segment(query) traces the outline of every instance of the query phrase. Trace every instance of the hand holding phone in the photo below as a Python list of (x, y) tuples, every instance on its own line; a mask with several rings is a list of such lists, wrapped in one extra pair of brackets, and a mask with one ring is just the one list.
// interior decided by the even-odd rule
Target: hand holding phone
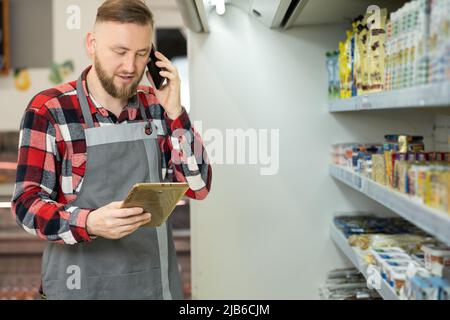
[(151, 78), (155, 87), (155, 88), (159, 90), (162, 86), (166, 78), (161, 76), (160, 73), (163, 69), (159, 68), (156, 64), (158, 60), (155, 54), (155, 48), (153, 44), (152, 43), (152, 47), (150, 55), (150, 59), (147, 65), (148, 70)]

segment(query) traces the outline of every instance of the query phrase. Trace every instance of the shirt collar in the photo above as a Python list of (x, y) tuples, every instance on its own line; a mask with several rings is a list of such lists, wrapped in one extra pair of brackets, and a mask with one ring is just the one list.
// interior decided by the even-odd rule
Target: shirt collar
[[(89, 93), (86, 80), (88, 74), (92, 67), (92, 65), (84, 70), (81, 76), (82, 80), (83, 90), (87, 98), (91, 113), (94, 114), (98, 112), (104, 117), (108, 117), (108, 111), (95, 100)], [(128, 109), (128, 114), (133, 118), (135, 117), (131, 116), (136, 114), (137, 109), (139, 109), (138, 97), (137, 93), (128, 100), (128, 104), (125, 106), (123, 110)]]

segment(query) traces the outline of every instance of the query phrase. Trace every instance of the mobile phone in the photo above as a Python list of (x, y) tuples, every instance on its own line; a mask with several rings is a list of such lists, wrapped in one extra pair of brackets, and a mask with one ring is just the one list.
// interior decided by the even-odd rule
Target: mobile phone
[(150, 55), (150, 59), (147, 65), (150, 75), (157, 89), (159, 90), (163, 84), (166, 78), (161, 76), (159, 72), (163, 70), (156, 65), (156, 63), (158, 60), (155, 54), (155, 48), (153, 44), (152, 43), (152, 47)]

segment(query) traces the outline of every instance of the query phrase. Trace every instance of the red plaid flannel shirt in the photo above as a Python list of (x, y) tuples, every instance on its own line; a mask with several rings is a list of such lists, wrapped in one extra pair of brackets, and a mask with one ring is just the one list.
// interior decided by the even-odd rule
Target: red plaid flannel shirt
[[(81, 188), (86, 166), (86, 144), (84, 132), (85, 124), (77, 97), (76, 80), (42, 92), (33, 98), (26, 109), (21, 124), (16, 184), (12, 201), (12, 210), (18, 224), (28, 232), (46, 240), (68, 244), (73, 244), (91, 240), (86, 230), (87, 215), (96, 208), (81, 208), (71, 205)], [(202, 199), (207, 196), (211, 185), (211, 168), (200, 137), (192, 126), (186, 110), (175, 120), (170, 120), (157, 99), (151, 87), (138, 86), (138, 96), (145, 109), (148, 118), (158, 122), (158, 140), (162, 157), (162, 176), (165, 181), (187, 182), (190, 188), (185, 195), (194, 199)], [(138, 109), (129, 105), (124, 108), (118, 119), (111, 113), (88, 97), (89, 103), (96, 127), (143, 120)], [(177, 129), (184, 129), (193, 139), (189, 138), (182, 134), (177, 137), (171, 135)], [(84, 83), (90, 67), (83, 72), (82, 78)], [(202, 147), (194, 148), (195, 143)]]

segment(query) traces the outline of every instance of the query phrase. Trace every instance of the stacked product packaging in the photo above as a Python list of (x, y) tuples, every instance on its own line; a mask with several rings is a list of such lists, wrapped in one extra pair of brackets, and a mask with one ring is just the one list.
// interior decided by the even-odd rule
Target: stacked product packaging
[(416, 197), (425, 204), (429, 206), (450, 214), (450, 152), (425, 152), (423, 137), (407, 135), (386, 135), (384, 144), (359, 144), (355, 143), (334, 145), (332, 152), (332, 163), (345, 167), (357, 173), (382, 185), (389, 187), (406, 194)]
[(450, 248), (439, 242), (408, 222), (400, 218), (381, 218), (373, 216), (362, 215), (356, 216), (335, 216), (334, 223), (344, 234), (361, 259), (361, 264), (367, 268), (368, 279), (375, 288), (381, 284), (373, 279), (378, 276), (379, 282), (384, 281), (396, 292), (400, 299), (417, 300), (450, 300)]
[(322, 300), (378, 300), (382, 299), (377, 291), (368, 289), (365, 278), (357, 268), (348, 268), (346, 269), (336, 269), (328, 272), (325, 283), (319, 290), (319, 295)]
[(450, 0), (416, 0), (405, 3), (403, 7), (392, 13), (387, 21), (387, 9), (370, 11), (364, 16), (357, 17), (352, 24), (352, 29), (347, 31), (346, 40), (339, 43), (339, 51), (328, 52), (326, 56), (329, 81), (329, 93), (330, 99), (351, 97), (369, 93), (411, 87), (450, 79)]

